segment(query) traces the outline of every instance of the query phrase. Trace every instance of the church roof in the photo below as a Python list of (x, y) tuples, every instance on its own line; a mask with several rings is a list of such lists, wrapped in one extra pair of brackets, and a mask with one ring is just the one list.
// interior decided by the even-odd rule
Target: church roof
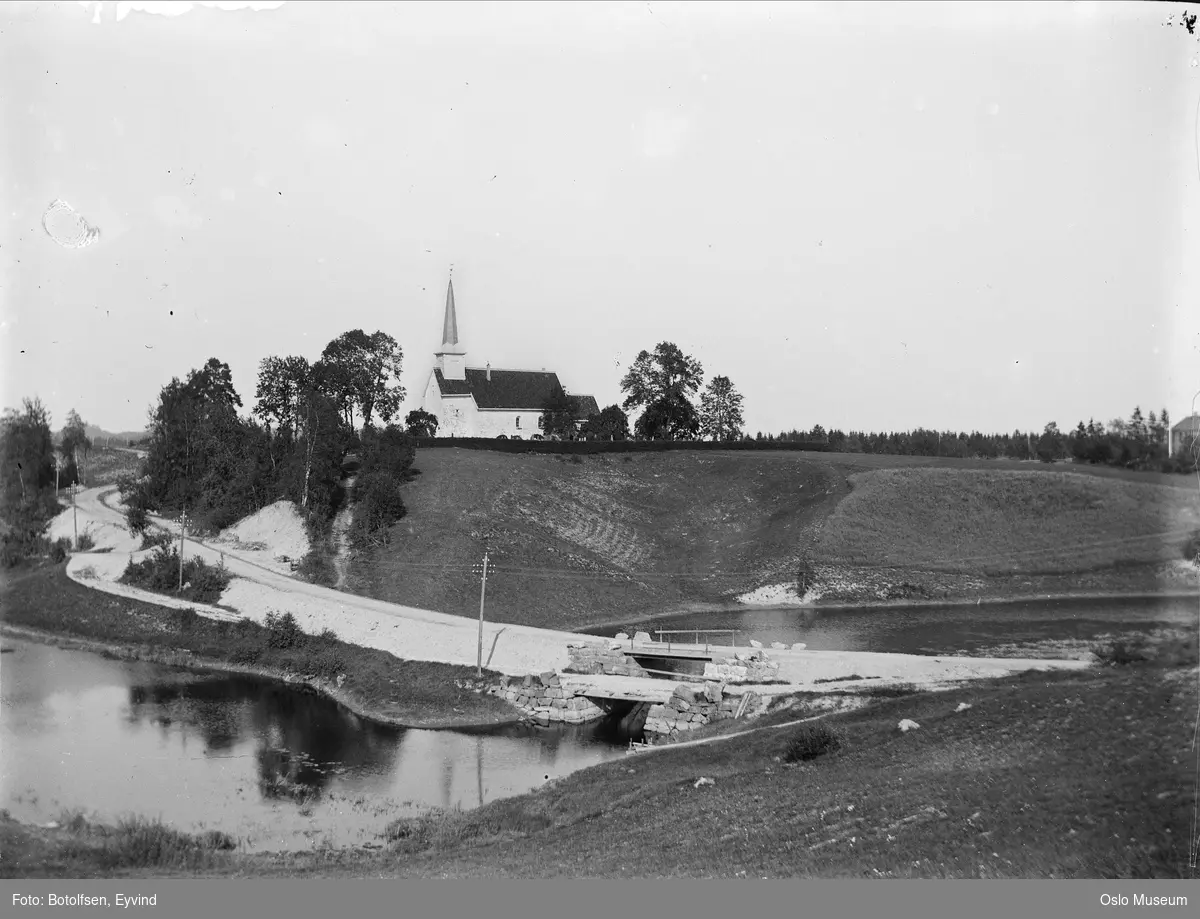
[[(434, 371), (442, 395), (471, 395), (479, 409), (500, 409), (540, 411), (551, 394), (561, 385), (555, 372), (520, 371), (491, 369), (489, 381), (487, 369), (466, 368), (464, 381), (447, 380), (439, 368)], [(571, 396), (578, 403), (578, 417), (583, 419), (598, 411), (596, 399), (591, 396)]]

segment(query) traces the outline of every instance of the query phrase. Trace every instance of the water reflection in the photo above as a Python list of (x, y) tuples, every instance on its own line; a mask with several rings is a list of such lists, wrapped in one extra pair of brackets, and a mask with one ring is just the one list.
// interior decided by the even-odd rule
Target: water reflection
[(5, 640), (15, 653), (5, 655), (2, 669), (4, 717), (0, 722), (4, 806), (20, 819), (54, 820), (60, 808), (81, 807), (109, 820), (128, 813), (156, 816), (184, 829), (220, 828), (240, 838), (250, 849), (307, 846), (326, 839), (337, 844), (371, 841), (390, 818), (429, 806), (472, 807), (503, 796), (523, 793), (551, 779), (620, 755), (627, 735), (618, 723), (546, 728), (522, 725), (465, 732), (405, 731), (369, 724), (321, 696), (279, 684), (237, 676), (202, 675), (100, 658), (86, 653)]

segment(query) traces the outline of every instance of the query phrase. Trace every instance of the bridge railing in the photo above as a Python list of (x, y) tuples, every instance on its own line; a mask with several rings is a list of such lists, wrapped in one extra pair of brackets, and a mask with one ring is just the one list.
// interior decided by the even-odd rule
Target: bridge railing
[(658, 643), (667, 645), (668, 650), (671, 650), (673, 643), (685, 644), (683, 640), (669, 638), (664, 642), (662, 636), (684, 636), (689, 635), (693, 636), (692, 646), (701, 646), (700, 636), (705, 635), (703, 646), (707, 653), (714, 643), (709, 640), (709, 635), (730, 635), (730, 646), (736, 647), (737, 630), (719, 629), (686, 629), (684, 630), (656, 630), (653, 634), (658, 635)]

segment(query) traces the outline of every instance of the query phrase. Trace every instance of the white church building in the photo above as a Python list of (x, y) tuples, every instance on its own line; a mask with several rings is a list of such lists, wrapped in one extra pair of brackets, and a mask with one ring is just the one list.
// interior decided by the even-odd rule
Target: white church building
[[(424, 392), (422, 409), (438, 418), (437, 437), (507, 437), (513, 439), (528, 439), (542, 433), (542, 407), (554, 391), (562, 386), (554, 372), (494, 369), (488, 364), (481, 369), (466, 366), (466, 353), (459, 342), (452, 280), (447, 292), (441, 348), (435, 352), (434, 366)], [(576, 404), (576, 426), (600, 410), (594, 396), (568, 395)]]

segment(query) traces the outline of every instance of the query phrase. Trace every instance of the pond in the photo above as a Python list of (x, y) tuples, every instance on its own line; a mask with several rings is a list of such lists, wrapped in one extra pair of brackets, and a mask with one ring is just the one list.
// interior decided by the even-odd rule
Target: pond
[(2, 806), (19, 820), (43, 823), (58, 819), (63, 811), (79, 810), (108, 822), (129, 814), (156, 818), (182, 831), (221, 830), (239, 839), (247, 851), (374, 843), (390, 819), (417, 814), (433, 806), (470, 808), (498, 798), (520, 794), (580, 769), (623, 756), (629, 738), (614, 721), (544, 728), (521, 724), (480, 731), (398, 730), (365, 722), (323, 696), (274, 682), (220, 674), (200, 674), (5, 638), (0, 665), (0, 748), (3, 752)]
[[(1171, 631), (1195, 636), (1200, 612), (1200, 599), (1164, 598), (1147, 599), (1059, 600), (982, 605), (836, 609), (813, 607), (767, 609), (738, 606), (722, 610), (629, 622), (626, 629), (654, 630), (716, 629), (737, 630), (736, 643), (745, 644), (754, 638), (769, 648), (771, 642), (805, 643), (810, 650), (861, 651), (935, 655), (966, 654), (977, 656), (1062, 656), (1056, 652), (1081, 653), (1089, 644), (1115, 636)], [(617, 628), (591, 629), (592, 634), (613, 635)], [(713, 642), (728, 643), (728, 636), (713, 637)], [(679, 640), (691, 642), (691, 636), (679, 635)]]

